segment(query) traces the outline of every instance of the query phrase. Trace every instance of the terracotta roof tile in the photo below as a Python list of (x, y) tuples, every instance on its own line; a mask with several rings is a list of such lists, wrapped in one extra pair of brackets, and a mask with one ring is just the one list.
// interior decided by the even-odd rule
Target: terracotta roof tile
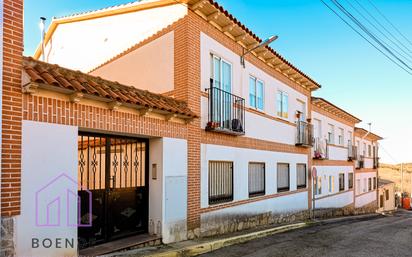
[(137, 105), (156, 110), (160, 110), (192, 118), (197, 118), (198, 116), (188, 108), (187, 103), (176, 99), (133, 87), (120, 84), (120, 83), (107, 80), (77, 71), (72, 70), (55, 65), (39, 61), (29, 57), (24, 57), (23, 64), (24, 70), (30, 78), (31, 82), (43, 84), (72, 91), (104, 98), (115, 101)]

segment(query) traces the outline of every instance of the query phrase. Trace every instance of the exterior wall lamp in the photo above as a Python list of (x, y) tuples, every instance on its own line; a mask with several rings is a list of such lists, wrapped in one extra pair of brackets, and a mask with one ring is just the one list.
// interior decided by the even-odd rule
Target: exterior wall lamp
[(270, 37), (263, 41), (258, 45), (257, 46), (250, 49), (245, 52), (245, 48), (243, 48), (243, 53), (240, 57), (240, 62), (244, 69), (245, 67), (245, 61), (244, 56), (249, 53), (259, 48), (264, 47), (265, 47), (277, 39), (278, 39), (278, 36), (270, 36)]

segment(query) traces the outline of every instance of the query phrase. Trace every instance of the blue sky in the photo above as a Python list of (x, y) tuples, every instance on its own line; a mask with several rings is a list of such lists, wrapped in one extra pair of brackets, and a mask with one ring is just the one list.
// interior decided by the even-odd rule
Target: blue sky
[[(360, 126), (367, 127), (366, 122), (372, 122), (372, 130), (385, 137), (380, 153), (384, 162), (412, 162), (412, 137), (408, 134), (412, 132), (412, 76), (408, 74), (393, 64), (357, 35), (331, 12), (318, 0), (218, 0), (225, 8), (262, 38), (277, 34), (279, 38), (271, 46), (299, 68), (321, 84), (322, 88), (314, 95), (323, 97), (350, 112), (364, 121)], [(128, 2), (128, 0), (58, 0), (25, 0), (25, 55), (32, 55), (40, 39), (38, 24), (39, 16), (45, 16), (49, 21), (54, 16), (61, 16), (73, 13), (95, 9)], [(410, 21), (412, 6), (412, 0), (372, 0), (397, 27), (412, 41), (412, 28)], [(359, 0), (371, 11), (371, 7), (366, 0)], [(342, 5), (350, 1), (354, 4), (354, 0), (341, 0)]]

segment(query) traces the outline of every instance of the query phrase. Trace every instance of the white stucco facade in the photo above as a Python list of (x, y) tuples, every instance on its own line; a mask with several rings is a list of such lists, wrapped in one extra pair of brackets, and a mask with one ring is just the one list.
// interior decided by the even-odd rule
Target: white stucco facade
[[(255, 113), (246, 110), (245, 124), (245, 136), (265, 140), (295, 145), (296, 128), (294, 124), (296, 120), (295, 115), (296, 111), (302, 111), (303, 105), (306, 113), (308, 100), (306, 96), (291, 87), (287, 85), (248, 62), (245, 63), (245, 68), (241, 65), (239, 56), (215, 40), (204, 33), (201, 33), (200, 44), (201, 42), (201, 90), (204, 91), (210, 87), (210, 79), (212, 76), (211, 54), (217, 56), (231, 65), (231, 93), (244, 98), (246, 107), (250, 107), (249, 86), (249, 79), (251, 75), (263, 82), (263, 109)], [(278, 90), (287, 93), (288, 97), (288, 118), (278, 117), (276, 113), (276, 97)], [(201, 106), (201, 126), (205, 128), (208, 118), (208, 101), (206, 97), (202, 97)], [(279, 119), (286, 121), (282, 123)]]
[[(265, 195), (273, 195), (277, 194), (277, 177), (276, 175), (277, 163), (288, 163), (290, 168), (290, 191), (297, 191), (296, 174), (296, 164), (307, 164), (307, 155), (277, 152), (265, 151), (251, 149), (230, 147), (224, 146), (205, 144), (201, 144), (201, 208), (205, 208), (209, 206), (208, 197), (208, 165), (209, 161), (228, 161), (233, 162), (233, 184), (233, 202), (249, 199), (248, 188), (248, 168), (249, 162), (256, 162), (265, 163)], [(308, 205), (307, 200), (293, 203), (294, 206), (299, 209), (307, 209)], [(263, 206), (267, 206), (264, 200), (259, 202)]]
[[(187, 201), (181, 199), (187, 199), (187, 140), (168, 138), (157, 138), (150, 140), (150, 160), (149, 211), (149, 218), (154, 224), (154, 232), (161, 236), (164, 243), (168, 243), (178, 241), (186, 240), (187, 210)], [(153, 176), (153, 169), (156, 169), (156, 180)], [(161, 232), (156, 230), (160, 222)]]
[[(312, 166), (316, 168), (317, 177), (321, 177), (320, 182), (321, 180), (321, 193), (317, 192), (315, 196), (316, 202), (316, 208), (339, 208), (347, 206), (353, 203), (354, 198), (353, 195), (353, 187), (349, 189), (349, 174), (352, 173), (353, 175), (353, 166), (320, 166)], [(339, 189), (339, 174), (344, 174), (344, 189), (342, 190)]]
[[(124, 13), (120, 15), (108, 15), (104, 17), (84, 20), (82, 21), (63, 23), (58, 25), (50, 40), (46, 46), (46, 61), (58, 64), (64, 67), (87, 72), (100, 65), (138, 43), (183, 17), (187, 14), (187, 8), (180, 4), (174, 4), (155, 8), (151, 8), (133, 12)], [(79, 56), (83, 57), (81, 62)]]
[[(374, 177), (376, 181), (376, 172), (360, 172), (355, 174), (355, 207), (361, 207), (370, 203), (377, 200), (377, 186), (376, 183), (374, 188)], [(371, 188), (369, 188), (369, 178), (371, 182)]]
[[(77, 141), (78, 131), (77, 127), (28, 121), (23, 121), (22, 136), (23, 145), (22, 146), (21, 213), (16, 219), (16, 256), (77, 256), (77, 226), (69, 226), (66, 222), (66, 218), (75, 219), (78, 211), (76, 201), (74, 203), (67, 198), (61, 197), (61, 210), (56, 212), (55, 206), (51, 206), (50, 218), (53, 225), (45, 226), (45, 205), (55, 198), (60, 196), (67, 190), (77, 193), (78, 188), (77, 181)], [(32, 240), (51, 239), (54, 243), (57, 238), (61, 238), (62, 242), (61, 249), (54, 245), (49, 249), (41, 245), (37, 248), (32, 246)], [(67, 247), (64, 243), (66, 239), (74, 242), (73, 247)], [(53, 226), (54, 222), (60, 219), (60, 226)], [(71, 203), (69, 208), (65, 208), (66, 204)], [(40, 193), (38, 199), (35, 193)]]
[(109, 63), (90, 73), (112, 81), (117, 81), (122, 84), (136, 87), (144, 90), (148, 90), (155, 93), (163, 93), (171, 91), (174, 89), (174, 32), (172, 31), (164, 35)]

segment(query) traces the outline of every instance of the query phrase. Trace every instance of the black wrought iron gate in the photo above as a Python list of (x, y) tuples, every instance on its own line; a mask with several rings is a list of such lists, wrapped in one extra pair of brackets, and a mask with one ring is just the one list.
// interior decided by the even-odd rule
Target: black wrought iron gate
[[(147, 231), (148, 219), (148, 169), (147, 162), (148, 158), (147, 141), (143, 139), (88, 133), (79, 133), (78, 142), (78, 176), (79, 184), (78, 193), (80, 200), (80, 220), (82, 224), (87, 224), (91, 218), (91, 227), (78, 227), (79, 249), (119, 238)], [(91, 215), (88, 198), (91, 193)]]

